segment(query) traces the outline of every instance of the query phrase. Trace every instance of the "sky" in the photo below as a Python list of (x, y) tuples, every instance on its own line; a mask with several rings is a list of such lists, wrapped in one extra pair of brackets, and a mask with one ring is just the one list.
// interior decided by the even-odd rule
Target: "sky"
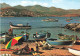
[(65, 9), (80, 9), (80, 0), (0, 0), (0, 3), (6, 3), (12, 6), (20, 5), (25, 6), (39, 5), (47, 7), (55, 7)]

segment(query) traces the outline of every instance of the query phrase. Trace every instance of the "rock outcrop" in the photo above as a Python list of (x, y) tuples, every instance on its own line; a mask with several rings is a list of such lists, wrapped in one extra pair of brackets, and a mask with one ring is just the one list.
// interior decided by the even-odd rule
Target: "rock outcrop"
[(80, 23), (70, 23), (72, 24), (68, 24), (64, 27), (66, 28), (74, 31), (80, 31)]

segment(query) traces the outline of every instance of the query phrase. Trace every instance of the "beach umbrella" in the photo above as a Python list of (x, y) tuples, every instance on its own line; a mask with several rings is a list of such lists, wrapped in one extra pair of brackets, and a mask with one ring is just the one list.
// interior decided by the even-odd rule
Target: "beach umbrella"
[(6, 49), (10, 49), (9, 48), (19, 42), (17, 41), (22, 38), (22, 36), (18, 36), (16, 37), (15, 37), (8, 42), (5, 47)]

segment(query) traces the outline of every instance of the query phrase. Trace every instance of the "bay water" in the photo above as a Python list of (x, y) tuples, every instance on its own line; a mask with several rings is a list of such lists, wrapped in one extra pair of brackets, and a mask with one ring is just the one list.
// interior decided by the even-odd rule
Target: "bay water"
[[(17, 24), (21, 24), (26, 25), (28, 22), (30, 26), (31, 24), (32, 28), (27, 30), (25, 29), (13, 29), (13, 34), (21, 34), (22, 31), (27, 32), (29, 32), (30, 36), (29, 39), (33, 39), (33, 34), (37, 32), (45, 31), (46, 32), (50, 32), (51, 34), (51, 38), (57, 38), (58, 40), (58, 38), (57, 34), (62, 33), (68, 35), (77, 35), (80, 39), (80, 32), (76, 32), (66, 29), (60, 27), (64, 27), (66, 24), (73, 23), (80, 23), (80, 17), (71, 17), (71, 19), (74, 19), (69, 22), (66, 22), (66, 19), (69, 19), (69, 17), (1, 17), (0, 20), (0, 29), (1, 27), (0, 33), (7, 32), (9, 31), (7, 30), (11, 28), (10, 27), (9, 24), (10, 26), (9, 22), (12, 22), (15, 26)], [(47, 18), (51, 18), (60, 20), (57, 22), (50, 22), (40, 21)], [(65, 30), (66, 30), (66, 31), (65, 32)]]

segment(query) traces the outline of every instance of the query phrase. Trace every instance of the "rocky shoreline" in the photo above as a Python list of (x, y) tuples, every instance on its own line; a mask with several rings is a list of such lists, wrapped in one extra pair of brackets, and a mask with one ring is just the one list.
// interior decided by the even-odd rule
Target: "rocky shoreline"
[(68, 24), (64, 27), (73, 31), (80, 31), (80, 23), (71, 23), (69, 24)]

